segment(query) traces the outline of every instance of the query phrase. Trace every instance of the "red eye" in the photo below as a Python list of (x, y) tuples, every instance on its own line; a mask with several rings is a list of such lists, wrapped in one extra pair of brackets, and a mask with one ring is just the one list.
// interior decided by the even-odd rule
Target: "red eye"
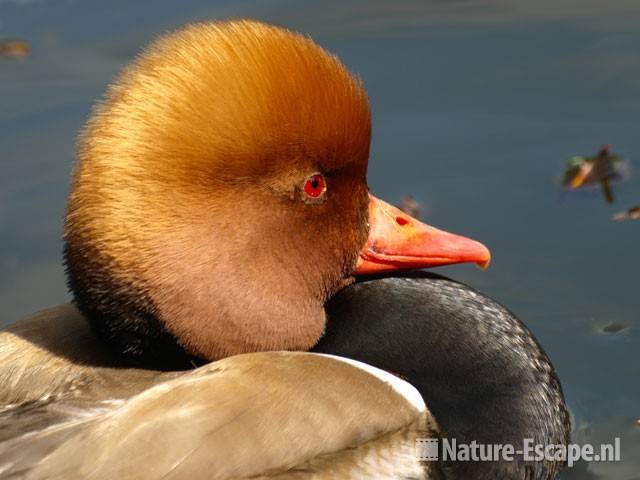
[(326, 184), (323, 175), (318, 173), (313, 175), (307, 179), (304, 185), (304, 191), (307, 196), (314, 199), (319, 197), (325, 192), (326, 188)]

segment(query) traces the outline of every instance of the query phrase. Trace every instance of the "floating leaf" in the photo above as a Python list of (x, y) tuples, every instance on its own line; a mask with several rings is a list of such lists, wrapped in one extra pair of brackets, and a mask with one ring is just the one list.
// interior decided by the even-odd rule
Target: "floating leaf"
[(0, 40), (0, 57), (13, 58), (22, 58), (26, 57), (30, 54), (31, 50), (30, 45), (26, 41), (18, 40)]
[(637, 205), (625, 211), (616, 214), (611, 218), (616, 221), (640, 220), (640, 205)]

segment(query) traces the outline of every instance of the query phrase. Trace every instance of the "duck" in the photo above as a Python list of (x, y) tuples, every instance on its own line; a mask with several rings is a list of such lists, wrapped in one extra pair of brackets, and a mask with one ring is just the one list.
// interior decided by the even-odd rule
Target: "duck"
[(615, 200), (611, 183), (626, 180), (629, 175), (627, 163), (619, 156), (611, 153), (611, 145), (602, 145), (595, 156), (576, 156), (572, 157), (567, 161), (563, 179), (563, 183), (568, 190), (575, 190), (586, 187), (600, 184), (603, 194), (607, 203), (614, 203)]
[(309, 38), (283, 28), (248, 20), (192, 24), (155, 41), (120, 74), (94, 109), (80, 138), (64, 226), (64, 258), (73, 301), (21, 319), (0, 332), (0, 478), (51, 479), (228, 479), (250, 478), (303, 479), (459, 479), (474, 478), (554, 479), (562, 467), (562, 460), (465, 462), (426, 459), (415, 452), (421, 440), (522, 444), (527, 437), (544, 444), (567, 445), (570, 425), (560, 382), (547, 355), (530, 331), (513, 313), (470, 287), (420, 269), (464, 262), (487, 267), (491, 252), (479, 242), (425, 224), (371, 194), (366, 181), (371, 132), (371, 113), (363, 83), (338, 60)]

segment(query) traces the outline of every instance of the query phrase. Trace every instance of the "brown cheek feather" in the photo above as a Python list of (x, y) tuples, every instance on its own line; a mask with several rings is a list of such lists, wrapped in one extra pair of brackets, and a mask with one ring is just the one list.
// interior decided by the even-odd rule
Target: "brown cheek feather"
[[(232, 215), (218, 215), (181, 225), (171, 242), (158, 242), (159, 255), (170, 263), (170, 267), (160, 264), (150, 267), (152, 289), (156, 292), (158, 308), (166, 326), (187, 350), (210, 360), (243, 352), (278, 349), (303, 350), (312, 347), (322, 335), (325, 321), (323, 302), (314, 295), (311, 285), (299, 280), (297, 266), (291, 259), (293, 253), (290, 246), (273, 242), (274, 218), (252, 218), (247, 214), (240, 220), (221, 224), (220, 220)], [(245, 233), (246, 223), (251, 223), (253, 232), (250, 236)]]

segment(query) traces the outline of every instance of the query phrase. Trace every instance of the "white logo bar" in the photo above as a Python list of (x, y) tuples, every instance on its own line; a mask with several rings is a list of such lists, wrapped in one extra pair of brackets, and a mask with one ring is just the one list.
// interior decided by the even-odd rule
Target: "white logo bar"
[(613, 444), (603, 444), (595, 446), (591, 444), (547, 445), (536, 444), (533, 439), (523, 439), (522, 448), (517, 449), (511, 444), (482, 444), (475, 441), (468, 443), (458, 443), (456, 439), (439, 439), (421, 438), (416, 440), (416, 455), (419, 460), (426, 461), (442, 460), (447, 461), (512, 461), (516, 458), (526, 461), (553, 461), (566, 462), (570, 468), (577, 460), (583, 460), (587, 462), (617, 462), (621, 460), (620, 449), (620, 437), (615, 437)]

